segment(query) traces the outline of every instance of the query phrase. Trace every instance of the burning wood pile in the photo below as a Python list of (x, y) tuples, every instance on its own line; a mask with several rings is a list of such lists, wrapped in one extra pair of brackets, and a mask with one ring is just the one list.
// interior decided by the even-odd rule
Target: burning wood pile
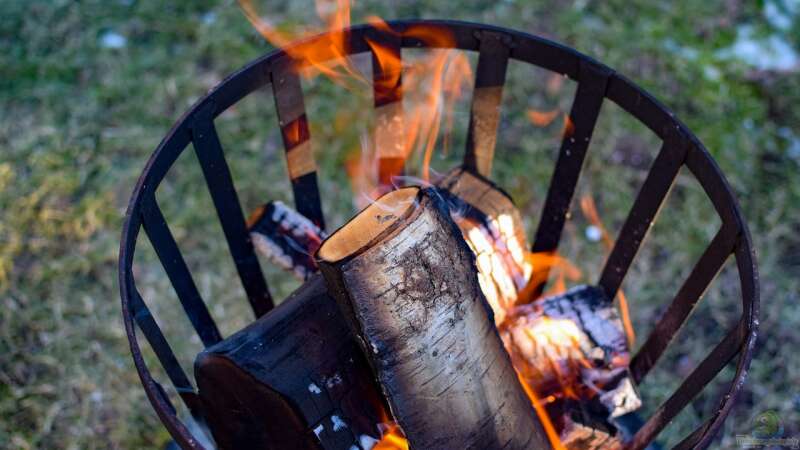
[[(402, 37), (376, 18), (372, 25), (383, 32), (380, 39), (367, 39), (372, 55), (376, 118), (374, 130), (355, 167), (357, 197), (370, 199), (366, 207), (341, 228), (327, 236), (323, 224), (279, 202), (270, 202), (251, 215), (248, 225), (256, 250), (305, 283), (272, 313), (200, 354), (195, 368), (200, 397), (209, 415), (209, 425), (220, 447), (368, 449), (610, 449), (621, 448), (625, 437), (615, 420), (642, 405), (629, 372), (631, 331), (623, 301), (620, 313), (602, 288), (582, 286), (539, 294), (552, 269), (571, 266), (553, 252), (530, 253), (522, 216), (509, 196), (489, 180), (507, 56), (500, 62), (484, 57), (478, 63), (465, 164), (437, 177), (428, 169), (441, 127), (463, 80), (472, 78), (463, 56), (436, 51), (415, 68), (401, 65), (398, 41), (404, 37), (435, 41), (454, 39), (421, 26), (405, 30)], [(283, 90), (275, 93), (294, 191), (316, 175), (305, 113), (290, 89), (299, 88), (298, 73), (324, 74), (344, 84), (363, 81), (359, 71), (344, 58), (335, 63), (317, 64), (318, 52), (344, 52), (345, 37), (332, 33), (321, 43), (291, 47), (287, 52), (296, 62), (280, 70)], [(264, 35), (280, 45), (290, 40), (262, 22), (248, 2), (242, 2), (246, 13)], [(421, 179), (404, 177), (405, 163), (413, 155), (422, 155)], [(480, 43), (495, 52), (508, 51), (500, 36), (487, 32)], [(340, 7), (329, 22), (334, 29), (349, 25), (348, 11)], [(402, 101), (416, 93), (422, 96), (414, 101)], [(564, 133), (574, 131), (565, 121)]]
[(253, 239), (259, 249), (304, 280), (320, 267), (329, 294), (341, 310), (340, 321), (346, 324), (377, 383), (376, 390), (398, 425), (383, 425), (373, 448), (514, 448), (611, 449), (621, 447), (621, 436), (614, 419), (638, 409), (642, 405), (627, 370), (630, 357), (626, 336), (617, 310), (601, 289), (582, 285), (560, 294), (532, 299), (531, 283), (538, 280), (536, 274), (558, 259), (537, 257), (528, 251), (521, 216), (509, 197), (482, 176), (458, 169), (441, 178), (435, 187), (398, 189), (381, 197), (327, 239), (304, 218), (284, 205), (269, 204), (250, 220)]

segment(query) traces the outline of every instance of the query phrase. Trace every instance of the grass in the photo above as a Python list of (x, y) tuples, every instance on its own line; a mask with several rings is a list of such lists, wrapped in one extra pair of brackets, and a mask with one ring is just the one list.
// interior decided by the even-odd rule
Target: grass
[[(0, 339), (0, 446), (7, 448), (154, 448), (170, 440), (145, 398), (134, 371), (120, 319), (116, 264), (121, 220), (132, 187), (147, 158), (174, 121), (213, 84), (269, 48), (245, 20), (234, 1), (9, 1), (0, 10)], [(754, 237), (762, 276), (762, 333), (745, 390), (714, 447), (734, 447), (734, 435), (751, 433), (755, 414), (775, 409), (784, 422), (786, 436), (800, 435), (800, 360), (793, 352), (800, 344), (798, 298), (800, 279), (800, 135), (800, 79), (798, 72), (758, 69), (727, 53), (743, 26), (752, 29), (758, 38), (777, 36), (800, 48), (800, 20), (791, 2), (677, 1), (666, 4), (635, 0), (546, 2), (464, 0), (458, 5), (422, 0), (396, 3), (358, 2), (354, 8), (354, 23), (373, 13), (386, 17), (455, 18), (502, 25), (541, 34), (574, 47), (618, 69), (657, 96), (676, 112), (709, 148), (736, 191)], [(251, 320), (228, 257), (193, 155), (186, 152), (157, 193), (203, 295), (226, 335)], [(684, 173), (625, 285), (640, 335), (647, 331), (717, 228), (710, 206), (689, 175)], [(567, 83), (558, 93), (546, 93), (547, 74), (512, 65), (505, 99), (496, 178), (521, 204), (531, 228), (543, 198), (556, 146), (557, 127), (533, 129), (524, 118), (526, 109), (567, 108), (573, 87)], [(617, 230), (659, 145), (653, 135), (606, 102), (579, 192), (592, 194), (610, 230)], [(217, 120), (245, 211), (271, 198), (290, 199), (271, 97), (259, 92)], [(677, 379), (697, 364), (735, 319), (739, 292), (735, 273), (730, 266), (719, 277), (675, 345), (642, 388), (650, 411), (673, 390)], [(344, 156), (357, 145), (358, 133), (346, 125), (368, 120), (355, 114), (335, 127), (324, 126), (340, 109), (357, 110), (366, 99), (348, 99), (331, 84), (320, 80), (309, 87), (308, 108), (325, 182), (323, 192), (330, 224), (337, 226), (353, 212), (348, 185), (340, 169)], [(162, 270), (143, 239), (135, 267), (140, 288), (188, 370), (200, 346), (183, 319)], [(589, 280), (595, 278), (605, 250), (583, 238), (585, 220), (577, 213), (567, 228), (563, 252), (580, 263)], [(664, 441), (675, 443), (712, 411), (720, 389), (714, 384), (664, 432)], [(290, 25), (312, 22), (310, 1), (257, 3), (273, 22)], [(271, 268), (267, 275), (279, 294), (288, 293), (294, 285)], [(764, 11), (775, 6), (789, 18), (789, 24), (767, 20)], [(463, 131), (467, 117), (465, 103), (456, 117), (456, 131)]]

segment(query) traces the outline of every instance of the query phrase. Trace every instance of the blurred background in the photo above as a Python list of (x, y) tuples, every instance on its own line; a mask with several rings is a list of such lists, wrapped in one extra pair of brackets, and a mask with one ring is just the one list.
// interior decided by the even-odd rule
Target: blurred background
[[(149, 155), (182, 112), (227, 75), (272, 48), (250, 25), (235, 1), (185, 0), (23, 1), (0, 1), (0, 448), (161, 448), (171, 440), (145, 398), (131, 359), (122, 323), (116, 270), (121, 225), (129, 195)], [(538, 34), (580, 50), (623, 73), (668, 105), (708, 147), (735, 190), (754, 238), (761, 277), (761, 336), (746, 386), (714, 447), (735, 448), (735, 435), (752, 433), (754, 418), (766, 411), (778, 412), (788, 437), (800, 437), (800, 278), (800, 1), (794, 0), (557, 1), (481, 0), (376, 2), (360, 0), (353, 3), (353, 24), (368, 17), (461, 19), (503, 26)], [(558, 149), (561, 122), (532, 124), (530, 111), (569, 111), (575, 83), (520, 63), (510, 64), (493, 177), (520, 205), (532, 236)], [(640, 344), (720, 225), (711, 205), (695, 180), (684, 171), (624, 284)], [(223, 335), (229, 335), (252, 320), (193, 152), (185, 152), (158, 191), (159, 201)], [(660, 145), (656, 136), (609, 101), (605, 101), (576, 197), (591, 198), (611, 235), (615, 236)], [(321, 174), (323, 198), (330, 229), (340, 226), (355, 211), (345, 165), (358, 152), (360, 133), (369, 126), (370, 91), (357, 96), (322, 78), (307, 82), (306, 103)], [(273, 199), (291, 200), (271, 93), (253, 94), (216, 120), (245, 212)], [(642, 387), (646, 415), (664, 401), (738, 318), (741, 302), (737, 274), (730, 260), (666, 355)], [(147, 240), (139, 239), (135, 270), (138, 286), (189, 374), (194, 356), (201, 349)], [(596, 280), (607, 252), (576, 203), (559, 250), (582, 269), (582, 281)], [(732, 370), (725, 370), (661, 436), (661, 443), (674, 445), (711, 413)], [(312, 0), (284, 1), (253, 1), (263, 18), (285, 30), (318, 24)], [(450, 151), (437, 153), (432, 166), (443, 172), (462, 157), (470, 94), (455, 109)], [(263, 262), (276, 298), (282, 298), (298, 284)]]

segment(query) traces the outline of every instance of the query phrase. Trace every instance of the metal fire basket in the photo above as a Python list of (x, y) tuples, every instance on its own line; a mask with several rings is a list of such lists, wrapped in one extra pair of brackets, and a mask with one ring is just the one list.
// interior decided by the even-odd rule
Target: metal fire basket
[[(738, 354), (735, 372), (714, 414), (674, 448), (707, 448), (730, 411), (749, 367), (757, 334), (759, 303), (758, 275), (751, 238), (737, 202), (722, 172), (696, 136), (656, 99), (614, 70), (572, 49), (533, 35), (500, 27), (452, 21), (389, 21), (397, 36), (367, 25), (351, 27), (347, 32), (350, 54), (371, 52), (366, 37), (394, 47), (398, 55), (401, 48), (423, 48), (429, 45), (401, 33), (411, 25), (422, 25), (454, 35), (453, 48), (479, 53), (475, 86), (503, 86), (508, 59), (522, 61), (568, 77), (578, 83), (569, 117), (574, 125), (573, 139), (563, 139), (533, 244), (533, 252), (556, 251), (595, 124), (604, 99), (611, 100), (652, 130), (663, 142), (607, 259), (598, 283), (611, 299), (615, 296), (639, 248), (684, 164), (699, 182), (721, 219), (721, 226), (634, 358), (630, 366), (635, 383), (640, 383), (660, 357), (728, 257), (735, 256), (742, 292), (742, 314), (737, 324), (654, 413), (632, 439), (630, 448), (642, 449)], [(271, 83), (287, 153), (310, 139), (298, 75), (291, 71), (287, 52), (279, 49), (261, 57), (224, 80), (184, 114), (149, 158), (131, 196), (121, 238), (119, 276), (124, 322), (135, 365), (151, 404), (176, 442), (185, 448), (203, 448), (180, 419), (162, 386), (154, 379), (143, 358), (135, 329), (137, 324), (188, 410), (202, 418), (202, 409), (193, 383), (181, 367), (136, 287), (132, 265), (140, 229), (145, 230), (193, 326), (206, 348), (222, 338), (202, 299), (154, 195), (168, 171), (189, 144), (193, 145), (241, 281), (256, 317), (269, 313), (274, 303), (250, 241), (245, 220), (213, 119), (243, 98)], [(291, 179), (297, 210), (319, 225), (324, 226), (315, 170)], [(381, 76), (380, 69), (374, 69), (374, 77)], [(291, 127), (300, 134), (285, 132)]]

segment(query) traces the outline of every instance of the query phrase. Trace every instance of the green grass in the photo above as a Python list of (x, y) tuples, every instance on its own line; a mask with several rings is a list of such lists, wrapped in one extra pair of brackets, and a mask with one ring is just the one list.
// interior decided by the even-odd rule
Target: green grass
[[(121, 322), (116, 266), (121, 221), (131, 189), (146, 160), (173, 122), (213, 84), (269, 48), (250, 26), (233, 1), (10, 1), (0, 6), (0, 441), (7, 448), (150, 448), (163, 446), (169, 438), (145, 398), (132, 365)], [(746, 388), (714, 447), (734, 447), (734, 435), (750, 433), (752, 416), (768, 409), (780, 412), (788, 436), (800, 436), (800, 360), (794, 353), (800, 344), (800, 237), (800, 132), (800, 78), (797, 71), (763, 72), (720, 52), (732, 45), (741, 26), (752, 26), (758, 36), (778, 35), (800, 48), (800, 21), (796, 15), (788, 27), (776, 27), (764, 19), (764, 2), (678, 0), (669, 3), (634, 0), (545, 2), (464, 0), (458, 4), (422, 0), (415, 2), (357, 2), (353, 22), (375, 13), (388, 18), (455, 18), (507, 26), (551, 37), (609, 64), (645, 87), (672, 108), (709, 148), (736, 191), (754, 237), (762, 278), (762, 334)], [(226, 335), (251, 320), (193, 155), (186, 152), (157, 193), (203, 295)], [(707, 200), (689, 174), (683, 174), (624, 287), (633, 305), (635, 324), (643, 337), (712, 236), (718, 224)], [(568, 83), (557, 93), (545, 93), (546, 74), (512, 64), (509, 74), (495, 175), (520, 203), (532, 228), (543, 198), (557, 144), (558, 126), (535, 130), (525, 120), (525, 109), (568, 108), (573, 87)], [(592, 194), (610, 229), (617, 230), (659, 145), (652, 134), (606, 102), (579, 191)], [(217, 120), (245, 211), (273, 198), (290, 199), (271, 97), (259, 92)], [(642, 388), (650, 411), (670, 394), (680, 376), (699, 362), (736, 318), (739, 292), (735, 271), (729, 266), (719, 277), (675, 345)], [(340, 168), (345, 155), (358, 145), (358, 132), (345, 125), (369, 120), (356, 114), (337, 127), (325, 126), (341, 108), (357, 112), (364, 99), (351, 98), (322, 80), (309, 87), (308, 109), (323, 173), (327, 216), (335, 227), (353, 212), (349, 188)], [(140, 289), (188, 369), (200, 344), (191, 334), (153, 252), (142, 239), (135, 272)], [(605, 250), (583, 238), (584, 219), (577, 212), (565, 232), (564, 252), (578, 262), (591, 279), (597, 275)], [(663, 435), (672, 444), (712, 411), (722, 385), (714, 385), (688, 408)], [(295, 24), (311, 23), (312, 1), (256, 3), (274, 23)], [(270, 268), (267, 275), (279, 294), (286, 294), (295, 285)], [(461, 148), (467, 115), (464, 103), (457, 114), (455, 149)], [(106, 48), (100, 44), (112, 32), (128, 39), (123, 48)], [(435, 162), (443, 170), (453, 158)]]

